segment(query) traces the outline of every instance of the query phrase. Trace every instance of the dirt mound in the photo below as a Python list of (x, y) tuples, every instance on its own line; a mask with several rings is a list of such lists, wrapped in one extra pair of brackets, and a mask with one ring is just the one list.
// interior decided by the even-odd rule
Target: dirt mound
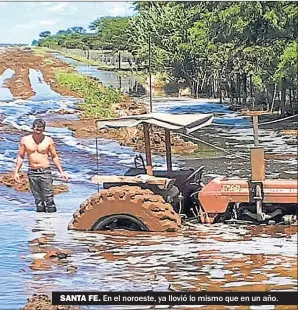
[[(20, 183), (17, 183), (14, 179), (14, 174), (12, 173), (0, 174), (0, 185), (3, 185), (14, 188), (14, 189), (22, 192), (26, 192), (30, 191), (29, 182), (29, 181), (27, 176), (28, 175), (22, 172), (18, 175), (20, 175)], [(54, 195), (60, 194), (61, 193), (68, 192), (68, 186), (64, 184), (57, 184), (59, 185), (54, 185)]]
[(32, 90), (29, 78), (29, 69), (28, 67), (24, 68), (17, 65), (12, 65), (11, 63), (10, 68), (15, 71), (15, 75), (10, 79), (6, 82), (6, 86), (9, 88), (15, 99), (26, 99), (34, 96), (35, 92)]
[(58, 185), (54, 185), (54, 190), (53, 188), (54, 195), (57, 195), (63, 193), (68, 192), (68, 186), (64, 184), (60, 184)]
[(115, 105), (115, 110), (116, 114), (120, 116), (135, 115), (144, 114), (148, 112), (146, 107), (144, 103), (138, 102), (126, 96), (124, 97), (124, 101)]
[(34, 294), (33, 296), (29, 298), (27, 303), (23, 309), (21, 310), (77, 310), (80, 308), (76, 306), (63, 306), (59, 305), (57, 306), (53, 306), (51, 300), (47, 295), (43, 294), (38, 294), (40, 295)]
[(30, 241), (29, 240), (29, 244), (30, 252), (34, 254), (39, 254), (39, 257), (35, 257), (32, 261), (29, 267), (32, 270), (50, 270), (54, 267), (56, 268), (59, 266), (64, 268), (65, 266), (70, 267), (77, 268), (73, 266), (67, 264), (70, 262), (66, 259), (73, 254), (71, 250), (67, 249), (52, 247), (54, 240), (55, 234), (42, 234), (41, 236)]
[[(97, 137), (100, 138), (117, 140), (121, 146), (128, 146), (133, 147), (134, 150), (138, 152), (144, 152), (144, 144), (143, 129), (141, 125), (135, 128), (108, 129), (97, 130), (94, 119), (82, 119), (73, 121), (67, 120), (60, 120), (50, 124), (51, 127), (65, 127), (73, 131), (72, 135), (77, 138), (93, 138)], [(190, 154), (194, 152), (199, 148), (195, 143), (185, 141), (177, 135), (173, 134), (171, 136), (172, 154)], [(152, 127), (152, 132), (150, 138), (152, 152), (156, 154), (165, 154), (165, 136), (163, 131), (156, 127)]]
[(35, 244), (31, 245), (31, 252), (36, 253), (43, 253), (44, 257), (42, 258), (35, 258), (30, 265), (30, 269), (33, 270), (50, 270), (52, 269), (54, 265), (59, 265), (59, 263), (63, 260), (64, 260), (70, 256), (72, 252), (71, 251), (66, 249), (48, 248), (47, 249), (41, 248)]
[(287, 129), (289, 130), (284, 129), (286, 130), (282, 130), (281, 129), (280, 134), (289, 136), (293, 136), (298, 137), (298, 130), (293, 130)]
[(5, 185), (9, 187), (12, 187), (19, 191), (25, 192), (30, 190), (29, 185), (28, 178), (26, 174), (24, 173), (20, 173), (20, 183), (18, 183), (14, 180), (14, 176), (13, 173), (7, 173), (9, 174), (4, 174), (0, 175), (0, 183), (1, 185)]

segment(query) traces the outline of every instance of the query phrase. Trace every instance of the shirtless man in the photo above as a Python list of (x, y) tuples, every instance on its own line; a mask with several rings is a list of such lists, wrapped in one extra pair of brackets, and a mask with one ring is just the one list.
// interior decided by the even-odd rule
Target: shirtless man
[(44, 135), (43, 133), (45, 129), (45, 122), (41, 119), (36, 119), (33, 123), (33, 133), (22, 138), (20, 142), (19, 150), (14, 176), (15, 182), (20, 182), (19, 172), (23, 164), (25, 155), (27, 154), (29, 162), (28, 177), (31, 191), (35, 199), (35, 203), (37, 208), (37, 212), (57, 212), (53, 195), (53, 181), (50, 166), (49, 155), (50, 155), (62, 178), (67, 182), (68, 178), (63, 171), (56, 151), (54, 142), (52, 138)]

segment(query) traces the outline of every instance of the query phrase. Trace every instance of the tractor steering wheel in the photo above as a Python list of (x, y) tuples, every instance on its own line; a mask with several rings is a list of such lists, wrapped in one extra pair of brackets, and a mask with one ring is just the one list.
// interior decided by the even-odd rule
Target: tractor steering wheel
[(205, 167), (206, 166), (200, 166), (200, 167), (190, 174), (187, 178), (184, 183), (185, 184), (191, 181), (192, 180), (194, 181), (191, 183), (198, 184), (201, 179), (203, 171)]
[(144, 170), (146, 169), (144, 160), (142, 156), (143, 155), (138, 154), (140, 155), (136, 155), (134, 159), (135, 168), (140, 168), (140, 167), (144, 169)]

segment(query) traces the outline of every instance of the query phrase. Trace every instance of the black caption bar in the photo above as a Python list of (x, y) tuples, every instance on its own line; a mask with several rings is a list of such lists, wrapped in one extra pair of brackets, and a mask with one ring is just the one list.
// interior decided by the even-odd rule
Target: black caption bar
[(52, 292), (52, 304), (55, 305), (298, 305), (297, 291), (291, 292), (159, 292), (155, 291), (145, 292), (94, 292), (90, 291), (86, 292), (64, 291), (57, 292)]

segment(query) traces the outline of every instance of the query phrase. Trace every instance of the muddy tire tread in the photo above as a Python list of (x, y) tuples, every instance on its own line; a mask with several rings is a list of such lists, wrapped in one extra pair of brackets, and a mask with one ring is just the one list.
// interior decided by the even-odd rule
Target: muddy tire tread
[[(68, 228), (72, 230), (91, 230), (96, 221), (101, 217), (108, 216), (105, 212), (107, 206), (111, 204), (117, 205), (119, 210), (121, 210), (123, 214), (129, 214), (141, 220), (150, 231), (159, 231), (176, 232), (181, 230), (181, 218), (173, 209), (172, 205), (166, 202), (165, 201), (162, 196), (154, 194), (150, 189), (143, 189), (137, 186), (130, 186), (124, 185), (102, 190), (98, 193), (93, 194), (90, 198), (81, 203), (80, 207), (73, 215), (73, 219), (69, 225)], [(111, 211), (109, 215), (121, 213), (120, 211), (113, 212)]]

